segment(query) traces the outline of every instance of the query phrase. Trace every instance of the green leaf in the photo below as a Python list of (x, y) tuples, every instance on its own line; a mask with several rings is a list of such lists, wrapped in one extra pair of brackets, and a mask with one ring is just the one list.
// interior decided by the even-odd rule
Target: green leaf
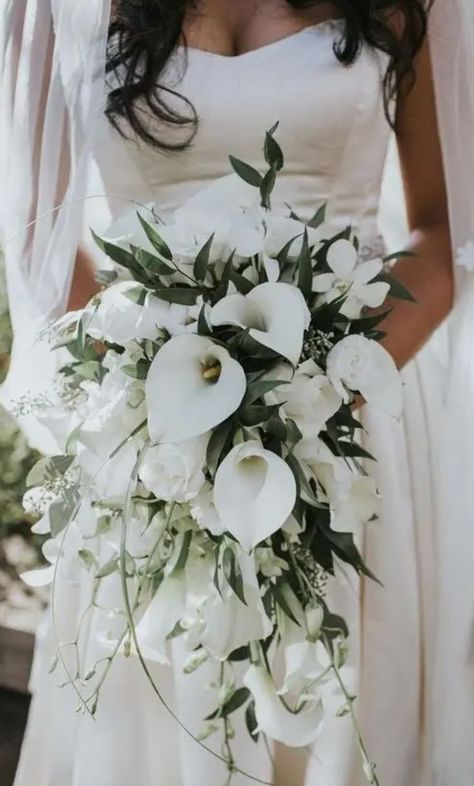
[(175, 566), (175, 570), (184, 569), (188, 558), (190, 547), (192, 540), (192, 530), (189, 530), (184, 533), (183, 541), (179, 556)]
[(299, 626), (300, 626), (285, 598), (279, 583), (277, 583), (272, 587), (271, 591), (275, 601), (277, 604), (292, 621)]
[(373, 280), (376, 282), (381, 282), (389, 284), (390, 288), (389, 292), (389, 296), (393, 298), (410, 302), (415, 303), (417, 302), (415, 298), (403, 284), (395, 278), (387, 274), (382, 273)]
[(111, 559), (100, 567), (99, 568), (95, 575), (95, 578), (98, 579), (104, 578), (112, 574), (118, 570), (120, 561), (117, 555)]
[(306, 230), (303, 239), (302, 248), (298, 260), (298, 286), (302, 293), (306, 299), (310, 298), (312, 294), (312, 287), (313, 277), (312, 262), (308, 239), (308, 234)]
[(79, 549), (78, 555), (82, 562), (83, 562), (85, 566), (89, 571), (92, 567), (96, 567), (97, 564), (95, 555), (88, 549)]
[(284, 380), (259, 380), (250, 384), (249, 384), (246, 396), (245, 395), (244, 401), (245, 405), (250, 405), (278, 387), (282, 385), (288, 384), (288, 382)]
[(241, 662), (247, 660), (249, 657), (249, 646), (241, 646), (230, 653), (227, 660), (231, 662)]
[(314, 229), (318, 229), (324, 222), (326, 217), (327, 204), (325, 202), (315, 213), (311, 219), (307, 222), (307, 226)]
[(200, 290), (198, 288), (190, 287), (175, 287), (177, 288), (162, 289), (154, 290), (153, 294), (158, 298), (170, 303), (174, 303), (182, 305), (189, 305), (187, 306), (195, 305), (197, 299), (200, 294)]
[(238, 414), (241, 424), (247, 427), (251, 427), (265, 423), (276, 415), (279, 411), (281, 404), (269, 405), (254, 405), (248, 406), (244, 406), (239, 410)]
[(164, 241), (156, 228), (150, 224), (137, 212), (137, 215), (141, 225), (148, 239), (159, 255), (170, 262), (173, 258), (172, 253), (165, 241)]
[(275, 186), (276, 180), (276, 169), (273, 165), (267, 172), (264, 177), (260, 185), (261, 201), (263, 207), (270, 209), (271, 205), (271, 195)]
[(263, 179), (261, 174), (253, 167), (231, 155), (229, 157), (232, 167), (238, 176), (246, 182), (255, 187), (260, 188)]
[(229, 269), (229, 278), (235, 286), (237, 290), (240, 294), (247, 294), (254, 288), (254, 284), (250, 281), (244, 276), (240, 274), (234, 269)]
[(101, 238), (92, 230), (91, 231), (93, 238), (98, 247), (113, 261), (125, 268), (131, 270), (135, 269), (135, 261), (133, 255), (128, 251), (106, 240)]
[(285, 459), (293, 473), (299, 489), (303, 491), (309, 503), (314, 507), (319, 508), (323, 508), (325, 507), (317, 498), (301, 466), (295, 457), (290, 453)]
[(281, 442), (286, 442), (287, 436), (287, 429), (285, 424), (280, 417), (274, 417), (265, 423), (265, 431), (270, 435)]
[(250, 696), (251, 695), (249, 689), (245, 687), (241, 687), (236, 690), (223, 706), (215, 711), (205, 718), (206, 721), (218, 718), (225, 718), (237, 710), (246, 703)]
[(278, 172), (284, 167), (284, 156), (280, 146), (275, 140), (271, 131), (266, 133), (264, 148), (264, 153), (265, 159), (268, 165), (275, 168)]
[(195, 280), (203, 282), (206, 276), (209, 264), (210, 253), (215, 234), (213, 233), (199, 251), (194, 262), (193, 273)]
[(226, 420), (214, 429), (208, 443), (206, 458), (206, 464), (211, 475), (214, 476), (220, 461), (221, 456), (224, 449), (231, 436), (233, 428), (232, 420)]
[(148, 292), (146, 288), (141, 286), (137, 286), (124, 291), (122, 294), (128, 299), (132, 302), (138, 305), (143, 306), (146, 300)]
[(57, 537), (69, 524), (76, 512), (81, 498), (77, 489), (72, 488), (64, 492), (61, 497), (52, 504), (49, 510), (49, 519), (52, 537)]
[(134, 379), (140, 380), (144, 380), (147, 378), (150, 366), (149, 362), (143, 358), (138, 360), (136, 364), (127, 364), (121, 367), (121, 371), (128, 376)]
[(64, 476), (76, 458), (70, 455), (57, 455), (41, 459), (35, 464), (29, 473), (26, 479), (26, 483), (27, 487), (41, 486), (48, 480), (52, 480), (56, 478)]
[(200, 310), (198, 318), (198, 325), (197, 323), (198, 334), (202, 336), (208, 336), (212, 335), (212, 331), (210, 327), (206, 318), (206, 306), (204, 303)]
[(254, 742), (258, 742), (259, 736), (258, 727), (258, 723), (256, 718), (255, 707), (255, 702), (253, 701), (248, 704), (246, 709), (245, 716), (246, 726), (248, 731)]
[(407, 250), (396, 252), (384, 257), (383, 259), (384, 263), (404, 258), (416, 258), (419, 256), (416, 252)]
[(118, 277), (118, 272), (115, 270), (109, 270), (104, 269), (100, 270), (96, 270), (94, 274), (94, 278), (97, 283), (101, 286), (108, 287), (116, 281)]
[(286, 442), (291, 451), (297, 443), (302, 440), (303, 436), (295, 421), (291, 419), (286, 419)]
[(353, 442), (349, 442), (345, 440), (338, 440), (336, 444), (339, 449), (339, 454), (347, 458), (362, 458), (374, 461), (376, 460), (372, 455), (358, 444)]
[(138, 264), (148, 273), (150, 272), (160, 276), (169, 276), (176, 272), (176, 269), (166, 264), (163, 260), (144, 249), (130, 245), (132, 252)]
[(238, 562), (233, 551), (229, 546), (224, 551), (222, 564), (224, 575), (230, 586), (241, 602), (245, 605), (247, 605), (245, 597), (242, 573)]

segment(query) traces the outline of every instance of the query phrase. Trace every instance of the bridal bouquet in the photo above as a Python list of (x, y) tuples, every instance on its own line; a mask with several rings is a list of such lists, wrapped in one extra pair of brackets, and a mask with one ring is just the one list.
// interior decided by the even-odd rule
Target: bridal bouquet
[[(180, 638), (189, 652), (184, 672), (215, 666), (215, 704), (204, 720), (199, 742), (214, 733), (223, 733), (223, 757), (231, 774), (240, 770), (232, 755), (233, 715), (243, 713), (250, 734), (304, 747), (315, 741), (327, 710), (325, 696), (337, 686), (340, 715), (350, 714), (355, 722), (354, 697), (344, 683), (348, 627), (331, 608), (327, 592), (332, 574), (345, 563), (361, 574), (371, 575), (356, 546), (357, 531), (377, 516), (377, 486), (365, 467), (370, 456), (360, 444), (361, 425), (353, 408), (358, 396), (395, 417), (401, 413), (401, 384), (393, 361), (379, 343), (378, 325), (385, 315), (367, 315), (365, 307), (380, 308), (387, 295), (406, 296), (385, 271), (383, 259), (360, 260), (357, 239), (350, 228), (331, 236), (322, 207), (308, 223), (292, 213), (272, 210), (272, 194), (284, 160), (273, 129), (265, 135), (265, 174), (232, 157), (233, 174), (211, 185), (176, 212), (172, 222), (164, 225), (153, 212), (128, 217), (121, 237), (95, 240), (113, 264), (98, 274), (104, 289), (84, 310), (68, 314), (51, 329), (56, 349), (66, 355), (54, 391), (39, 416), (64, 437), (62, 453), (42, 460), (30, 473), (25, 505), (41, 518), (34, 529), (51, 534), (43, 549), (51, 567), (24, 577), (35, 583), (89, 573), (92, 599), (83, 612), (97, 615), (94, 628), (105, 653), (95, 663), (82, 663), (79, 630), (73, 667), (58, 637), (58, 658), (79, 695), (81, 709), (94, 713), (105, 678), (116, 656), (139, 657), (156, 693), (162, 698), (148, 664), (169, 662), (173, 640)], [(368, 782), (376, 783), (376, 773), (358, 735)]]

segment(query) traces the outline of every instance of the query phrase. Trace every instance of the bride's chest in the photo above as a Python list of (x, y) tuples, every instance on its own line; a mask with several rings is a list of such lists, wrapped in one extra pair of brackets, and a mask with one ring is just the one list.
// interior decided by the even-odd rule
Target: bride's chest
[[(198, 121), (197, 131), (191, 145), (181, 152), (161, 153), (139, 141), (126, 142), (128, 155), (136, 165), (162, 210), (172, 210), (206, 183), (229, 172), (229, 153), (258, 168), (262, 165), (264, 132), (279, 122), (277, 137), (285, 155), (285, 167), (279, 179), (277, 196), (304, 210), (311, 210), (316, 202), (338, 196), (339, 183), (343, 191), (350, 184), (351, 194), (377, 193), (385, 156), (389, 128), (384, 114), (382, 91), (384, 60), (365, 49), (351, 69), (341, 65), (333, 52), (338, 30), (337, 23), (329, 22), (309, 28), (283, 40), (237, 57), (226, 57), (192, 49), (177, 52), (170, 64), (166, 76), (166, 84), (173, 92), (166, 97), (183, 114), (189, 111), (182, 98), (194, 107)], [(169, 141), (186, 138), (190, 129), (163, 128), (152, 118), (153, 132)]]

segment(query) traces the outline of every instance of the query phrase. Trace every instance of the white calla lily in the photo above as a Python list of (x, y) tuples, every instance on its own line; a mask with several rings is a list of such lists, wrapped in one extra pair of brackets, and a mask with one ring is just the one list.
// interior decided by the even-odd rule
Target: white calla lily
[(291, 514), (296, 500), (296, 484), (293, 474), (285, 461), (274, 453), (265, 449), (256, 440), (236, 445), (220, 465), (215, 477), (214, 500), (217, 511), (226, 528), (239, 542), (248, 551), (264, 540), (281, 527)]
[(255, 712), (259, 730), (272, 739), (293, 747), (303, 747), (313, 744), (320, 732), (323, 719), (323, 706), (321, 700), (311, 700), (297, 713), (292, 712), (287, 708), (278, 694), (272, 677), (264, 666), (252, 664), (244, 676), (243, 682), (251, 692), (255, 701)]
[(153, 442), (175, 442), (204, 434), (234, 413), (242, 401), (246, 388), (246, 377), (241, 365), (231, 357), (228, 351), (205, 337), (189, 334), (184, 334), (171, 339), (159, 350), (150, 367), (146, 383), (146, 395), (148, 407), (148, 421), (150, 436)]
[(310, 322), (310, 313), (301, 291), (290, 284), (280, 282), (269, 282), (258, 285), (246, 295), (238, 294), (230, 295), (222, 299), (212, 308), (210, 316), (211, 324), (216, 326), (230, 324), (249, 330), (249, 335), (259, 343), (276, 352), (296, 366), (301, 356), (304, 333)]
[(377, 342), (360, 335), (349, 335), (343, 339), (330, 350), (327, 359), (327, 375), (336, 389), (347, 403), (349, 399), (348, 390), (360, 393), (368, 403), (380, 410), (395, 417), (399, 417), (402, 410), (402, 386), (400, 376), (392, 356)]
[(201, 612), (204, 623), (204, 628), (200, 637), (201, 644), (216, 658), (220, 660), (226, 659), (231, 652), (256, 640), (264, 640), (271, 634), (273, 626), (265, 611), (262, 600), (255, 570), (255, 561), (253, 557), (241, 552), (236, 557), (240, 567), (246, 606), (241, 601), (230, 587), (226, 588), (221, 595), (216, 591), (211, 602), (204, 603)]
[(139, 648), (145, 658), (162, 663), (169, 663), (166, 653), (166, 640), (185, 612), (186, 600), (186, 579), (184, 570), (175, 569), (172, 573), (165, 577), (141, 619), (136, 626), (136, 635)]

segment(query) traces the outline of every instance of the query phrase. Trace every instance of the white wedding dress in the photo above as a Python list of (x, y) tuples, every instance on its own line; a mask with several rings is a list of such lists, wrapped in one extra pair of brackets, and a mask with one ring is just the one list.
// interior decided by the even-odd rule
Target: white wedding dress
[[(260, 167), (263, 132), (279, 121), (277, 136), (287, 159), (275, 193), (276, 203), (289, 203), (300, 217), (308, 219), (322, 202), (328, 202), (328, 217), (337, 228), (355, 222), (367, 248), (380, 249), (378, 218), (381, 185), (390, 131), (384, 114), (381, 81), (385, 59), (365, 48), (349, 70), (338, 63), (332, 48), (340, 27), (338, 21), (314, 25), (275, 43), (233, 58), (191, 49), (185, 71), (183, 51), (179, 50), (170, 64), (167, 78), (194, 103), (201, 123), (193, 145), (181, 153), (160, 153), (141, 142), (122, 139), (105, 124), (96, 152), (97, 168), (117, 219), (129, 206), (123, 196), (145, 203), (154, 200), (163, 218), (208, 182), (229, 172), (228, 153)], [(381, 519), (368, 525), (360, 539), (364, 557), (384, 585), (350, 575), (331, 584), (331, 604), (349, 620), (356, 705), (367, 745), (382, 786), (468, 786), (474, 775), (461, 769), (449, 779), (437, 767), (431, 670), (436, 612), (437, 558), (437, 471), (434, 461), (441, 407), (437, 397), (441, 352), (431, 344), (405, 369), (405, 412), (400, 422), (365, 408), (364, 416), (371, 450), (379, 460), (376, 470), (381, 498)], [(70, 690), (56, 687), (57, 677), (47, 675), (52, 649), (50, 630), (44, 630), (33, 677), (35, 693), (16, 786), (222, 786), (227, 778), (224, 767), (184, 734), (157, 701), (136, 661), (119, 658), (104, 689), (95, 722), (75, 713), (76, 699)], [(363, 786), (364, 782), (349, 719), (331, 717), (311, 752), (277, 751), (277, 784), (284, 786)], [(180, 668), (182, 657), (176, 646), (173, 667), (156, 669), (158, 682), (183, 723), (195, 732), (201, 727), (203, 672), (183, 677)], [(272, 777), (267, 755), (239, 729), (235, 746), (237, 762), (249, 772), (268, 782)], [(60, 594), (60, 624), (72, 629), (82, 587), (71, 586)], [(91, 625), (89, 651), (100, 650)], [(232, 783), (236, 786), (253, 783), (239, 774)]]

